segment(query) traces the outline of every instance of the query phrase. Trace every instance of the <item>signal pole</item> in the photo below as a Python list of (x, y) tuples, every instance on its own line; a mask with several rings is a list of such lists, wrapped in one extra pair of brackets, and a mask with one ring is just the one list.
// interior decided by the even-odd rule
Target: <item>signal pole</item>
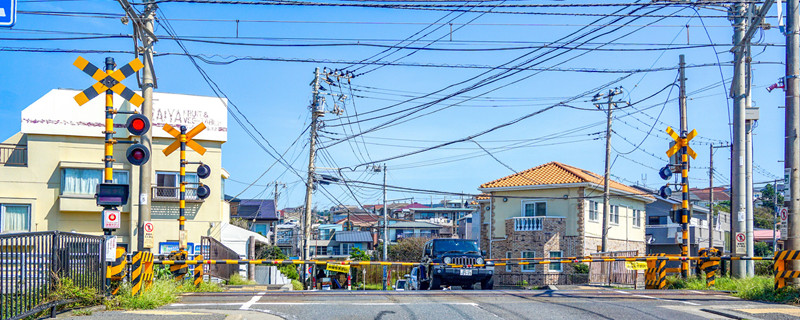
[[(149, 252), (151, 248), (145, 246), (144, 235), (144, 223), (151, 220), (151, 197), (148, 195), (152, 192), (151, 188), (152, 178), (152, 163), (148, 161), (139, 168), (139, 196), (137, 236), (137, 249), (140, 251), (145, 251)], [(153, 113), (153, 90), (155, 86), (154, 82), (153, 65), (153, 45), (155, 40), (145, 33), (141, 33), (140, 39), (142, 40), (143, 58), (142, 94), (144, 101), (142, 108), (142, 114), (149, 119), (152, 119)], [(153, 23), (157, 6), (153, 3), (149, 3), (146, 7), (144, 14), (144, 23), (145, 29), (151, 33), (153, 32)], [(148, 131), (141, 138), (141, 144), (145, 145), (148, 150), (152, 150), (152, 131)]]
[(592, 101), (598, 109), (603, 109), (599, 106), (602, 104), (606, 104), (607, 122), (605, 156), (604, 186), (603, 207), (603, 215), (601, 247), (601, 252), (606, 252), (608, 249), (608, 234), (610, 214), (609, 215), (610, 207), (610, 192), (609, 187), (611, 139), (612, 129), (612, 113), (613, 109), (619, 101), (613, 101), (614, 96), (622, 93), (621, 88), (613, 88), (615, 89), (610, 89), (606, 95), (608, 100), (607, 102), (599, 102), (599, 100), (604, 94), (599, 93), (595, 95)]
[[(746, 86), (745, 57), (745, 46), (740, 46), (734, 49), (734, 74), (731, 93), (734, 101), (733, 120), (733, 140), (731, 165), (732, 169), (731, 185), (732, 191), (732, 204), (731, 217), (736, 219), (735, 228), (731, 233), (746, 232), (746, 209), (745, 204), (747, 200), (746, 195), (745, 156), (746, 152), (745, 139)], [(737, 1), (732, 8), (734, 32), (733, 44), (741, 44), (745, 39), (745, 31), (747, 27), (746, 11), (745, 4)], [(739, 278), (746, 276), (746, 263), (740, 260), (732, 261), (731, 276)], [(735, 241), (733, 245), (735, 250)]]
[[(319, 90), (320, 88), (320, 68), (315, 68), (315, 77), (312, 86), (312, 99), (311, 104), (312, 118), (309, 133), (310, 131), (308, 174), (306, 184), (306, 191), (303, 224), (303, 246), (302, 259), (307, 261), (309, 254), (309, 241), (311, 229), (312, 201), (312, 193), (314, 186), (314, 177), (315, 167), (314, 163), (316, 148), (316, 141), (318, 118), (324, 115), (324, 106), (320, 98)], [(306, 269), (305, 263), (301, 274), (304, 287), (306, 284)]]
[[(682, 203), (681, 208), (682, 212), (681, 217), (682, 241), (681, 256), (686, 257), (690, 256), (689, 249), (690, 244), (689, 237), (689, 230), (688, 226), (689, 218), (689, 188), (688, 171), (689, 171), (687, 146), (684, 143), (680, 150), (681, 164), (681, 173)], [(680, 76), (679, 101), (680, 123), (680, 135), (681, 139), (686, 139), (688, 135), (686, 96), (685, 73), (685, 57), (681, 54), (679, 57)], [(684, 279), (688, 277), (689, 269), (689, 262), (685, 260), (681, 262), (681, 274)]]
[[(786, 96), (785, 121), (786, 125), (785, 134), (785, 156), (784, 160), (785, 168), (784, 175), (789, 177), (789, 185), (783, 188), (789, 187), (789, 197), (785, 197), (785, 201), (788, 202), (789, 211), (788, 218), (788, 233), (785, 238), (785, 250), (800, 250), (800, 242), (798, 238), (800, 234), (800, 183), (800, 145), (798, 134), (800, 127), (800, 91), (798, 76), (800, 76), (800, 59), (798, 53), (800, 49), (800, 15), (798, 11), (800, 7), (798, 0), (788, 0), (786, 14), (786, 73), (785, 84)], [(800, 263), (793, 261), (788, 269), (793, 270), (800, 270)]]
[(713, 236), (714, 230), (714, 225), (713, 221), (714, 217), (714, 200), (713, 202), (714, 197), (713, 186), (714, 186), (713, 179), (713, 161), (714, 147), (712, 143), (709, 146), (709, 203), (709, 210), (707, 215), (707, 219), (709, 228), (709, 241), (708, 248), (714, 248)]

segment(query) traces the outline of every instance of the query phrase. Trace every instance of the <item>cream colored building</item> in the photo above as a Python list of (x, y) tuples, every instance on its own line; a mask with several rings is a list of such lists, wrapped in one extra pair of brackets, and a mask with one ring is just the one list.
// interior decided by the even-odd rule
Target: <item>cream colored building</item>
[[(80, 91), (57, 89), (48, 92), (21, 112), (21, 131), (0, 144), (0, 233), (56, 230), (101, 235), (101, 208), (96, 205), (94, 197), (97, 183), (102, 182), (104, 98), (100, 96), (82, 106), (78, 106), (72, 97)], [(165, 123), (177, 127), (184, 125), (189, 129), (203, 121), (208, 128), (193, 139), (208, 150), (203, 157), (187, 148), (187, 161), (201, 161), (211, 167), (212, 175), (201, 182), (211, 187), (211, 196), (203, 200), (197, 199), (191, 186), (187, 187), (186, 226), (189, 242), (199, 245), (201, 236), (219, 237), (220, 223), (229, 221), (229, 206), (223, 201), (224, 185), (227, 173), (222, 167), (222, 145), (227, 139), (227, 118), (226, 101), (213, 97), (160, 93), (155, 93), (152, 123), (153, 147), (150, 160), (153, 169), (152, 180), (153, 189), (146, 194), (139, 195), (139, 167), (130, 165), (124, 157), (128, 144), (116, 144), (114, 150), (114, 183), (129, 183), (131, 194), (127, 205), (120, 208), (122, 212), (121, 228), (115, 231), (119, 243), (128, 247), (128, 251), (136, 250), (139, 201), (151, 203), (155, 242), (154, 253), (172, 250), (172, 242), (178, 242), (178, 192), (174, 187), (178, 187), (179, 151), (166, 156), (161, 151), (175, 139), (162, 130)], [(119, 114), (114, 118), (116, 138), (128, 141), (128, 132), (123, 128), (128, 115)], [(197, 182), (196, 165), (187, 165), (187, 182)], [(132, 110), (131, 105), (118, 96), (114, 96), (115, 107), (124, 110)]]
[[(602, 237), (603, 195), (603, 177), (589, 171), (556, 162), (550, 162), (515, 174), (482, 184), (478, 189), (485, 194), (479, 197), (481, 221), (481, 248), (489, 252), (492, 258), (551, 258), (583, 256), (598, 252)], [(646, 223), (645, 206), (655, 200), (652, 196), (626, 185), (611, 180), (610, 185), (611, 196), (609, 201), (611, 206), (607, 251), (634, 251), (641, 255), (646, 253), (645, 228)], [(554, 264), (539, 266), (510, 266), (497, 269), (498, 283), (513, 283), (517, 278), (512, 275), (523, 275), (540, 283), (551, 284), (563, 282), (560, 276), (571, 272), (569, 266)]]

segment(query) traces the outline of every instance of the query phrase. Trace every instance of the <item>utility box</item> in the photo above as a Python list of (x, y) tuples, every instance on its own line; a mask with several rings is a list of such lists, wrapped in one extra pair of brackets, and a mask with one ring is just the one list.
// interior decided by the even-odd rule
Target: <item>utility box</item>
[(753, 120), (759, 120), (759, 108), (755, 107), (749, 107), (747, 108), (746, 109), (745, 115), (745, 119), (746, 121)]

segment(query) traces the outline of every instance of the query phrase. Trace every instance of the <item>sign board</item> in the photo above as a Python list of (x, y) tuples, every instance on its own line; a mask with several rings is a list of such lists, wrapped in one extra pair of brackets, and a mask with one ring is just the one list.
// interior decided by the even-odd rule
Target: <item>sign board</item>
[(103, 229), (117, 229), (121, 228), (121, 223), (120, 210), (103, 209)]
[(347, 265), (335, 264), (328, 263), (326, 267), (327, 270), (337, 272), (348, 273), (351, 266)]
[(745, 255), (747, 251), (746, 248), (746, 237), (744, 232), (737, 232), (735, 235), (735, 254), (740, 255)]
[(112, 235), (106, 235), (105, 237), (106, 249), (105, 247), (106, 253), (106, 257), (105, 261), (108, 262), (114, 262), (116, 259), (116, 254), (117, 240), (116, 236)]
[(180, 230), (179, 233), (179, 244), (181, 248), (188, 248), (187, 243), (187, 237), (188, 239), (187, 231), (185, 230)]
[(625, 268), (628, 270), (646, 270), (647, 268), (647, 262), (643, 261), (626, 261), (625, 264)]
[(0, 27), (13, 27), (16, 21), (17, 5), (17, 0), (0, 0)]
[(780, 221), (780, 227), (781, 239), (786, 239), (786, 238), (788, 234), (788, 208), (784, 207), (781, 207), (779, 211)]
[[(159, 242), (159, 254), (168, 254), (174, 251), (179, 251), (179, 241), (167, 241), (165, 242)], [(197, 246), (193, 243), (188, 243), (186, 251), (190, 254), (195, 254), (195, 249)]]
[(784, 188), (783, 192), (785, 200), (786, 199), (791, 199), (790, 192), (791, 172), (791, 168), (785, 168), (784, 171)]
[(154, 234), (153, 236), (154, 227), (153, 223), (150, 221), (145, 221), (143, 224), (143, 237), (144, 241), (143, 246), (145, 248), (153, 248), (154, 246)]

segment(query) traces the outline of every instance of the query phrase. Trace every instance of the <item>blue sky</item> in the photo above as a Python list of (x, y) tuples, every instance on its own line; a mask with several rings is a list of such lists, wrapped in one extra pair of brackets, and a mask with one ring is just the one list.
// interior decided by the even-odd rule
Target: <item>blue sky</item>
[[(302, 205), (304, 185), (294, 171), (303, 176), (307, 163), (306, 133), (290, 148), (309, 123), (310, 86), (315, 67), (345, 68), (339, 61), (361, 61), (381, 52), (385, 48), (347, 45), (352, 43), (394, 45), (415, 34), (425, 41), (401, 43), (407, 46), (462, 50), (401, 50), (381, 60), (401, 63), (498, 66), (527, 53), (529, 59), (547, 51), (520, 50), (464, 51), (476, 49), (537, 46), (580, 33), (580, 28), (599, 18), (585, 14), (607, 13), (620, 8), (559, 8), (497, 9), (574, 14), (570, 15), (467, 13), (376, 8), (161, 3), (158, 17), (169, 21), (181, 38), (294, 46), (237, 46), (185, 41), (188, 51), (214, 61), (230, 61), (235, 58), (260, 58), (218, 65), (200, 62), (200, 66), (276, 149), (285, 153), (294, 170), (276, 165), (250, 188), (244, 189), (274, 162), (229, 115), (229, 139), (223, 148), (223, 165), (232, 175), (224, 192), (246, 198), (272, 197), (272, 188), (264, 186), (275, 179), (288, 185), (281, 192), (280, 207)], [(693, 186), (708, 186), (708, 142), (719, 144), (730, 140), (728, 113), (732, 105), (720, 80), (732, 76), (730, 47), (732, 28), (719, 10), (699, 9), (702, 21), (691, 8), (669, 7), (651, 13), (669, 18), (625, 18), (592, 35), (627, 24), (580, 47), (610, 49), (615, 51), (558, 50), (538, 58), (538, 67), (590, 70), (623, 70), (674, 67), (683, 53), (688, 64), (709, 64), (687, 70), (689, 126), (700, 133), (693, 146), (698, 154), (691, 173)], [(472, 193), (483, 183), (554, 160), (599, 173), (603, 172), (605, 113), (594, 111), (590, 94), (522, 121), (463, 143), (388, 161), (388, 184), (413, 188)], [(464, 98), (448, 99), (425, 110), (439, 111), (326, 148), (318, 154), (318, 167), (355, 167), (344, 172), (349, 179), (379, 183), (383, 176), (359, 165), (472, 135), (601, 86), (627, 74), (621, 73), (528, 70), (457, 97), (478, 97), (459, 105), (448, 107)], [(71, 65), (79, 54), (98, 65), (108, 53), (36, 53), (9, 51), (24, 48), (131, 51), (131, 38), (92, 40), (8, 40), (20, 38), (77, 37), (77, 33), (130, 34), (132, 29), (117, 18), (62, 16), (19, 13), (14, 29), (0, 29), (0, 137), (4, 139), (19, 131), (20, 111), (52, 88), (83, 88), (88, 84), (86, 76)], [(645, 183), (655, 189), (661, 182), (655, 169), (665, 165), (669, 139), (664, 132), (667, 125), (678, 126), (678, 90), (664, 89), (676, 79), (677, 70), (637, 72), (611, 86), (622, 86), (625, 101), (645, 101), (615, 112), (613, 145), (614, 179), (627, 183)], [(370, 129), (399, 115), (392, 113), (432, 100), (427, 97), (383, 111), (367, 112), (391, 105), (400, 100), (429, 93), (481, 74), (487, 69), (387, 66), (361, 75), (375, 66), (358, 68), (350, 86), (341, 86), (350, 99), (337, 105), (347, 112), (340, 117), (327, 113), (320, 144), (329, 145), (337, 138)], [(754, 132), (755, 182), (775, 179), (782, 171), (784, 97), (780, 89), (769, 93), (764, 89), (783, 75), (784, 39), (778, 28), (756, 33), (755, 40), (766, 45), (753, 47), (753, 105), (759, 107), (761, 118)], [(155, 58), (160, 92), (215, 95), (186, 56), (168, 55)], [(30, 12), (84, 12), (120, 15), (124, 13), (115, 1), (36, 1), (20, 1), (19, 10)], [(322, 208), (337, 203), (356, 204), (348, 190), (331, 184), (315, 194), (315, 203)], [(726, 149), (716, 151), (717, 184), (728, 184), (729, 161)], [(363, 204), (380, 202), (380, 191), (355, 187), (353, 192)], [(156, 46), (157, 53), (181, 53), (175, 42), (163, 36)], [(431, 195), (390, 192), (389, 199), (410, 197), (427, 204)], [(684, 47), (688, 45), (721, 44), (672, 50), (618, 51), (647, 48)], [(318, 62), (263, 61), (263, 58), (306, 59)], [(339, 126), (358, 113), (363, 122)], [(131, 54), (114, 53), (117, 62), (130, 60)], [(425, 28), (437, 21), (444, 24), (439, 29)], [(167, 35), (162, 25), (156, 25), (156, 34)], [(564, 3), (559, 1), (529, 2), (519, 1), (506, 3)], [(442, 92), (450, 94), (466, 86), (460, 85)], [(586, 29), (610, 23), (610, 17)], [(297, 46), (310, 44), (338, 44), (334, 46)], [(328, 109), (334, 109), (333, 98), (328, 98)], [(338, 93), (339, 88), (325, 85), (328, 90)], [(767, 22), (775, 26), (778, 20), (770, 17)], [(376, 115), (385, 116), (375, 120), (363, 120)], [(497, 158), (489, 157), (478, 144)], [(648, 7), (638, 13), (657, 9)]]

